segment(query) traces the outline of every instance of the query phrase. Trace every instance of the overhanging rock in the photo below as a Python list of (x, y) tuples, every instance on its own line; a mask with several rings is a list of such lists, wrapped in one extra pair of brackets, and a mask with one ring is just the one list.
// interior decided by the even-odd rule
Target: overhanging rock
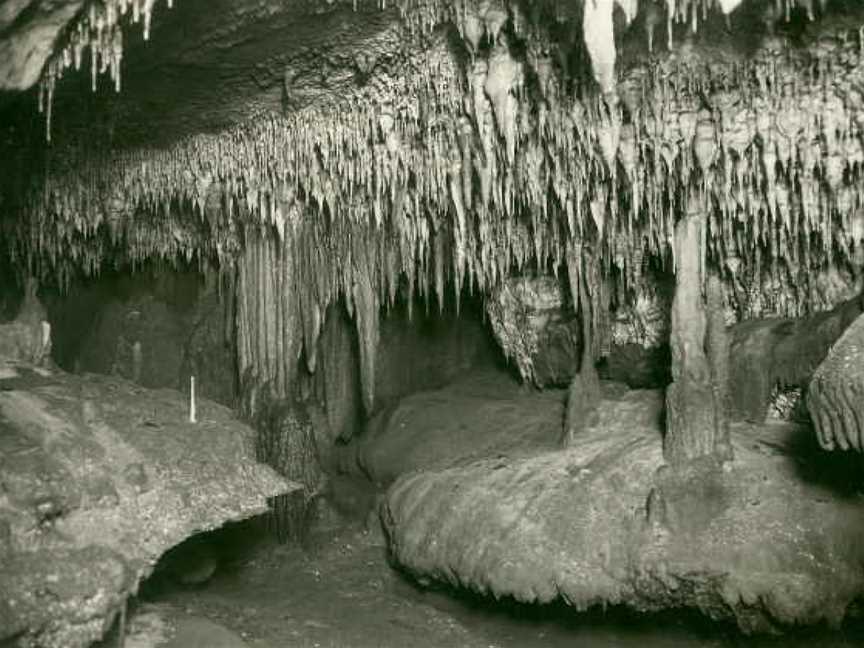
[(198, 401), (198, 423), (189, 423), (185, 397), (174, 390), (149, 391), (124, 380), (92, 375), (75, 376), (33, 367), (0, 363), (0, 642), (15, 637), (19, 645), (58, 648), (82, 648), (101, 638), (123, 605), (165, 551), (191, 535), (267, 511), (267, 498), (297, 488), (254, 460), (254, 431), (237, 421), (228, 408), (205, 401)]

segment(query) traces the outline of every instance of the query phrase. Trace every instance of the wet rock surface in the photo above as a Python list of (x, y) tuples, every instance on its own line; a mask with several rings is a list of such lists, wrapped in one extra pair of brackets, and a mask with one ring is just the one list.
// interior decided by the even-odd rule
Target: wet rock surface
[(0, 623), (0, 640), (17, 638), (19, 645), (73, 648), (90, 645), (107, 631), (121, 606), (165, 551), (193, 534), (266, 511), (267, 498), (295, 487), (254, 461), (254, 432), (238, 422), (228, 408), (206, 401), (198, 401), (198, 424), (188, 424), (187, 399), (180, 393), (168, 390), (148, 391), (122, 379), (92, 376), (81, 377), (17, 364), (0, 364)]
[(433, 580), (527, 603), (561, 600), (576, 609), (619, 604), (643, 611), (692, 607), (712, 618), (732, 621), (745, 631), (769, 631), (793, 624), (838, 623), (864, 588), (860, 565), (864, 530), (864, 507), (848, 474), (824, 465), (813, 469), (809, 429), (789, 424), (733, 426), (734, 461), (723, 466), (705, 459), (676, 470), (658, 470), (663, 463), (660, 419), (663, 395), (655, 391), (633, 391), (602, 402), (598, 425), (581, 433), (568, 449), (524, 458), (488, 458), (466, 465), (405, 475), (390, 488), (382, 508), (392, 559), (422, 581)]
[(820, 445), (827, 450), (835, 449), (864, 451), (864, 315), (860, 315), (848, 328), (832, 347), (825, 360), (817, 369), (809, 386), (806, 403), (815, 427)]

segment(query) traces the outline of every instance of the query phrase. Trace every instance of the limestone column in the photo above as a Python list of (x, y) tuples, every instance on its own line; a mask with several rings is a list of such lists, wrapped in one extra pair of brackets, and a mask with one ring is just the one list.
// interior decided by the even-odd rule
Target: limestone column
[(582, 344), (581, 359), (579, 371), (574, 377), (569, 388), (566, 410), (563, 444), (566, 448), (571, 444), (580, 431), (595, 424), (597, 420), (597, 410), (601, 397), (600, 382), (595, 363), (597, 357), (594, 331), (595, 309), (599, 307), (599, 289), (596, 283), (589, 280), (589, 275), (596, 275), (595, 261), (589, 249), (580, 245), (575, 245), (567, 253), (568, 272), (574, 306), (581, 316)]
[[(727, 459), (731, 454), (725, 410), (725, 400), (726, 333), (722, 315), (722, 284), (716, 275), (706, 281), (704, 245), (707, 223), (707, 212), (700, 196), (691, 198), (686, 215), (681, 218), (675, 228), (674, 239), (676, 266), (676, 287), (671, 316), (672, 383), (666, 391), (666, 433), (664, 441), (664, 454), (667, 462), (674, 465), (707, 455), (717, 455)], [(703, 285), (708, 293), (707, 298), (703, 297)]]

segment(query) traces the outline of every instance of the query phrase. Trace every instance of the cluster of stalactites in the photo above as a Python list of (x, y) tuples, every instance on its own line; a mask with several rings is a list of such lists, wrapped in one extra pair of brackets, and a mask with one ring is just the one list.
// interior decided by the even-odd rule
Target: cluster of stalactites
[[(642, 0), (582, 0), (582, 35), (586, 49), (591, 61), (593, 74), (602, 92), (608, 96), (614, 96), (616, 88), (616, 44), (613, 15), (617, 6), (621, 11), (628, 26), (643, 11), (649, 52), (654, 50), (654, 36), (657, 25), (665, 20), (668, 50), (674, 50), (673, 24), (687, 25), (693, 33), (698, 31), (699, 24), (707, 19), (709, 12), (717, 9), (727, 17), (741, 5), (744, 0)], [(473, 53), (478, 51), (478, 45), (485, 38), (496, 41), (507, 23), (511, 23), (516, 34), (523, 34), (530, 24), (521, 4), (510, 0), (460, 0), (454, 3), (447, 0), (401, 0), (402, 17), (412, 29), (418, 31), (430, 31), (445, 21), (454, 22)], [(813, 5), (818, 2), (824, 12), (827, 0), (772, 0), (766, 11), (766, 20), (789, 20), (795, 7), (801, 7), (811, 21), (817, 16)], [(560, 3), (543, 0), (530, 0), (529, 4), (548, 5), (557, 13), (572, 13), (572, 10), (562, 12)]]
[[(46, 113), (46, 137), (50, 142), (54, 90), (57, 82), (69, 68), (79, 71), (86, 53), (89, 49), (90, 59), (91, 87), (95, 93), (98, 74), (108, 73), (118, 93), (121, 88), (121, 65), (123, 54), (123, 22), (130, 20), (133, 24), (142, 23), (144, 39), (149, 40), (152, 13), (156, 0), (91, 0), (78, 20), (71, 29), (68, 38), (62, 46), (47, 62), (40, 82), (39, 93), (39, 111)], [(170, 9), (173, 5), (173, 0), (165, 0)]]
[[(765, 282), (788, 287), (770, 307), (779, 314), (798, 314), (822, 305), (811, 281), (815, 269), (841, 265), (861, 270), (864, 229), (864, 97), (856, 90), (864, 81), (864, 58), (855, 32), (827, 58), (804, 63), (784, 57), (757, 58), (724, 71), (720, 81), (690, 66), (671, 73), (659, 66), (620, 85), (621, 103), (563, 95), (543, 57), (516, 58), (503, 34), (474, 58), (463, 77), (441, 63), (436, 71), (421, 71), (387, 104), (359, 103), (351, 110), (300, 113), (261, 121), (222, 135), (193, 137), (168, 150), (139, 150), (88, 162), (77, 161), (64, 173), (50, 176), (22, 226), (30, 229), (32, 252), (63, 256), (65, 245), (110, 220), (120, 232), (141, 213), (173, 214), (172, 203), (194, 205), (200, 221), (212, 225), (197, 231), (228, 231), (236, 220), (259, 218), (281, 235), (299, 221), (317, 222), (317, 245), (341, 259), (358, 230), (376, 251), (379, 295), (391, 294), (403, 280), (409, 292), (443, 297), (444, 286), (485, 291), (532, 262), (539, 268), (560, 268), (573, 242), (591, 245), (593, 262), (627, 286), (641, 286), (649, 256), (668, 259), (674, 224), (688, 205), (699, 204), (708, 212), (708, 252), (735, 291)], [(161, 240), (133, 239), (137, 254), (161, 254)], [(528, 69), (541, 80), (538, 93), (525, 87)], [(217, 253), (234, 248), (218, 238)], [(351, 281), (338, 290), (354, 294)]]
[(266, 387), (272, 396), (282, 399), (298, 396), (297, 373), (303, 360), (307, 372), (314, 373), (317, 367), (318, 343), (328, 306), (340, 293), (356, 324), (359, 346), (361, 389), (365, 410), (371, 412), (374, 404), (375, 366), (379, 337), (379, 329), (381, 280), (386, 261), (378, 255), (382, 252), (381, 237), (358, 229), (342, 249), (343, 256), (328, 255), (316, 227), (295, 221), (296, 225), (276, 236), (271, 228), (251, 227), (246, 230), (246, 246), (237, 261), (237, 299), (236, 322), (239, 371), (245, 382)]

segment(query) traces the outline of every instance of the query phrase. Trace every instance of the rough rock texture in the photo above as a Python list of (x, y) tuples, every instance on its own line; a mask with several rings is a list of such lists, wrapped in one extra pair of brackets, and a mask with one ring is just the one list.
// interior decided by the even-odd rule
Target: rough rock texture
[(642, 611), (684, 606), (698, 609), (713, 618), (733, 620), (745, 631), (773, 630), (782, 625), (840, 621), (853, 599), (864, 591), (861, 561), (864, 556), (864, 503), (850, 495), (849, 475), (832, 475), (829, 467), (808, 465), (808, 430), (788, 425), (733, 429), (735, 460), (722, 469), (711, 460), (700, 460), (677, 472), (663, 469), (660, 417), (662, 393), (635, 390), (600, 407), (601, 424), (583, 433), (569, 449), (523, 459), (491, 458), (450, 469), (405, 475), (390, 488), (382, 510), (393, 559), (417, 577), (436, 579), (486, 593), (532, 602), (564, 601), (580, 611), (592, 605), (623, 604)]
[(626, 384), (633, 389), (660, 388), (665, 387), (671, 381), (670, 364), (671, 366), (670, 349), (668, 344), (652, 348), (646, 348), (634, 343), (623, 345), (613, 345), (608, 356), (602, 359), (598, 369), (601, 378)]
[(52, 348), (52, 342), (51, 327), (47, 320), (48, 316), (43, 305), (36, 295), (35, 283), (29, 282), (23, 299), (20, 304), (16, 304), (17, 314), (13, 320), (5, 323), (0, 323), (0, 358), (12, 359), (36, 365), (42, 365), (49, 361)]
[(267, 511), (267, 498), (297, 487), (254, 461), (253, 431), (238, 422), (227, 408), (208, 401), (198, 401), (198, 424), (189, 424), (186, 397), (172, 390), (148, 391), (122, 379), (94, 376), (80, 377), (14, 364), (0, 364), (0, 623), (0, 641), (15, 637), (20, 645), (66, 648), (86, 647), (105, 633), (122, 605), (164, 552), (192, 534)]
[(828, 450), (836, 449), (864, 451), (864, 315), (860, 315), (848, 328), (832, 347), (826, 358), (817, 369), (810, 383), (806, 401), (821, 446)]
[[(350, 3), (321, 3), (302, 0), (177, 0), (169, 11), (163, 1), (157, 2), (149, 42), (142, 42), (140, 26), (127, 27), (122, 73), (123, 91), (111, 99), (115, 132), (124, 143), (169, 144), (186, 135), (216, 132), (267, 113), (274, 114), (341, 103), (368, 94), (380, 93), (405, 69), (399, 66), (406, 63), (404, 35), (395, 7), (371, 5), (354, 10)], [(87, 117), (79, 111), (91, 84), (86, 69), (57, 86), (57, 107), (72, 124)], [(109, 96), (110, 81), (107, 77), (99, 80)]]
[[(207, 618), (165, 603), (158, 604), (146, 604), (137, 609), (135, 615), (128, 621), (124, 648), (247, 648), (248, 644), (237, 634), (221, 624)], [(106, 642), (104, 648), (111, 648), (114, 644)]]
[[(424, 304), (415, 303), (410, 318), (406, 305), (402, 302), (381, 318), (380, 336), (375, 363), (375, 402), (372, 417), (391, 409), (399, 399), (423, 390), (435, 389), (476, 368), (501, 363), (500, 353), (481, 319), (482, 312), (476, 304), (464, 303), (458, 316), (450, 304), (440, 314), (435, 305), (428, 313)], [(340, 302), (328, 307), (318, 344), (318, 365), (313, 375), (301, 368), (300, 377), (309, 383), (308, 391), (326, 414), (327, 421), (322, 439), (326, 436), (329, 445), (339, 442), (348, 442), (362, 426), (364, 413), (359, 390), (360, 376), (356, 328)], [(325, 465), (331, 450), (319, 445), (320, 456)]]
[(402, 474), (415, 470), (441, 468), (487, 456), (515, 457), (546, 449), (557, 448), (562, 436), (565, 392), (561, 391), (538, 392), (521, 386), (508, 375), (499, 371), (477, 372), (438, 390), (418, 393), (404, 399), (393, 409), (383, 412), (370, 421), (366, 433), (347, 449), (340, 462), (348, 472), (359, 466), (375, 483), (388, 484)]
[(764, 422), (773, 391), (779, 385), (782, 389), (806, 387), (820, 363), (825, 359), (831, 346), (862, 311), (864, 304), (860, 298), (842, 304), (833, 310), (800, 319), (769, 319), (740, 323), (730, 328), (730, 371), (729, 380), (731, 416), (735, 419), (760, 423)]
[(632, 303), (621, 304), (614, 312), (611, 319), (611, 339), (612, 347), (625, 347), (629, 345), (636, 345), (648, 349), (653, 349), (668, 345), (670, 330), (670, 315), (675, 286), (674, 276), (654, 274), (645, 277), (637, 290)]
[(36, 83), (41, 75), (44, 64), (53, 52), (57, 37), (81, 9), (85, 0), (7, 0), (0, 9), (0, 61), (0, 90), (26, 90)]
[(566, 298), (560, 282), (555, 278), (547, 276), (535, 277), (516, 277), (506, 280), (487, 300), (487, 311), (493, 332), (506, 357), (515, 363), (523, 379), (539, 386), (566, 385), (579, 369), (579, 323), (571, 309), (566, 304)]
[(611, 345), (599, 368), (601, 376), (606, 379), (625, 383), (634, 389), (665, 387), (671, 381), (669, 340), (671, 306), (674, 293), (674, 276), (651, 274), (644, 279), (631, 303), (619, 304), (612, 314), (611, 322)]
[[(718, 280), (711, 278), (705, 283), (703, 244), (707, 220), (705, 212), (691, 204), (690, 212), (676, 224), (674, 242), (677, 274), (675, 296), (672, 303), (670, 344), (672, 359), (671, 369), (673, 381), (666, 390), (666, 434), (664, 438), (664, 451), (668, 462), (675, 463), (714, 453), (718, 444), (725, 414), (717, 392), (716, 358), (718, 354), (711, 348), (712, 343), (716, 309), (711, 306), (720, 300), (711, 300), (711, 295), (722, 290)], [(708, 304), (703, 297), (703, 287), (707, 283)]]

